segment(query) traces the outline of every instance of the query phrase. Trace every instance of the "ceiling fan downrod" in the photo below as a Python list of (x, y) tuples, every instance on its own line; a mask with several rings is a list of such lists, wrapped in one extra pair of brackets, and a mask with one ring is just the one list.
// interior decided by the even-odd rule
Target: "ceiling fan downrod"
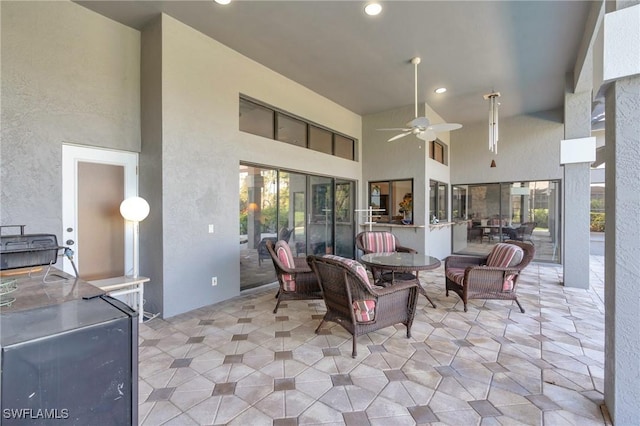
[(421, 61), (421, 57), (415, 57), (411, 59), (411, 63), (414, 64), (414, 96), (415, 113), (414, 115), (416, 119), (418, 116), (418, 90), (417, 86), (418, 82), (418, 65)]

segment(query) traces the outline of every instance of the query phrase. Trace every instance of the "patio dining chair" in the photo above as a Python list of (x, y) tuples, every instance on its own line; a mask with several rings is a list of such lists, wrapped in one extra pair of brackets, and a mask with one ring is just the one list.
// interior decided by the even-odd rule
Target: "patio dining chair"
[(269, 251), (267, 249), (267, 241), (271, 241), (274, 243), (278, 240), (283, 240), (288, 243), (293, 232), (293, 228), (289, 229), (285, 227), (282, 227), (279, 232), (278, 237), (268, 237), (262, 238), (258, 245), (258, 263), (260, 267), (263, 260), (267, 260), (271, 258)]
[[(366, 231), (359, 233), (356, 237), (356, 245), (364, 254), (377, 253), (391, 253), (396, 252), (417, 253), (417, 251), (411, 248), (400, 245), (398, 238), (390, 232), (384, 231)], [(370, 268), (376, 282), (380, 280), (383, 271), (377, 268)]]
[(336, 322), (352, 335), (352, 358), (357, 357), (357, 337), (364, 334), (401, 323), (405, 325), (407, 330), (407, 338), (411, 338), (411, 327), (415, 316), (418, 291), (418, 285), (416, 281), (405, 281), (386, 288), (373, 285), (370, 281), (364, 266), (357, 261), (333, 255), (318, 256), (310, 255), (306, 259), (316, 273), (320, 284), (327, 311), (316, 330), (316, 334), (326, 321)]
[(265, 244), (268, 251), (273, 262), (279, 284), (279, 289), (276, 295), (277, 302), (273, 312), (276, 314), (282, 300), (301, 300), (322, 299), (322, 295), (316, 274), (312, 270), (304, 257), (293, 257), (288, 243), (284, 240), (280, 240), (275, 243), (269, 239)]
[(521, 272), (532, 260), (535, 254), (535, 247), (531, 243), (509, 240), (504, 243), (496, 244), (488, 256), (461, 256), (457, 255), (446, 257), (445, 262), (446, 296), (449, 296), (449, 291), (453, 291), (462, 299), (465, 313), (467, 310), (468, 299), (491, 299), (514, 300), (523, 314), (525, 311), (518, 300), (516, 293), (517, 283)]
[(520, 227), (515, 230), (516, 232), (515, 239), (521, 241), (530, 241), (533, 245), (532, 236), (533, 230), (536, 228), (537, 224), (536, 222), (524, 222)]

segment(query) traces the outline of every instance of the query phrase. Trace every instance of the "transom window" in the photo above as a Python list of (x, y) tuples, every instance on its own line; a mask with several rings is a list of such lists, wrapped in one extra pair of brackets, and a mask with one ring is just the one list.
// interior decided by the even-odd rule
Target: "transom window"
[(355, 160), (355, 139), (346, 136), (275, 108), (267, 106), (241, 96), (239, 104), (239, 130), (272, 139), (350, 160)]
[(442, 164), (446, 164), (446, 146), (441, 142), (437, 140), (429, 141), (429, 157), (434, 160)]

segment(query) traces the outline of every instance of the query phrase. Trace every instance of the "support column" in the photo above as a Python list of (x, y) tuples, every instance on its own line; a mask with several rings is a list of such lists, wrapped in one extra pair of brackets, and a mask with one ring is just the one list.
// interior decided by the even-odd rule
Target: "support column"
[[(578, 162), (574, 163), (564, 164), (564, 189), (563, 193), (564, 227), (563, 274), (565, 287), (589, 288), (590, 225), (590, 162)], [(573, 79), (571, 75), (567, 80), (567, 88), (565, 92), (565, 140), (591, 137), (591, 90), (573, 94)]]
[[(606, 191), (605, 284), (605, 361), (604, 384), (605, 402), (615, 425), (637, 424), (640, 417), (640, 363), (638, 355), (640, 348), (640, 144), (640, 62), (633, 63), (626, 60), (640, 51), (640, 3), (624, 1), (611, 3), (619, 9), (605, 16), (605, 46), (604, 79), (609, 83), (605, 96)], [(620, 61), (614, 60), (617, 52)]]
[(606, 92), (606, 174), (605, 209), (606, 225), (605, 248), (605, 326), (606, 330), (605, 353), (605, 400), (615, 424), (636, 424), (640, 418), (640, 381), (640, 362), (638, 356), (640, 347), (640, 219), (640, 76), (615, 81)]

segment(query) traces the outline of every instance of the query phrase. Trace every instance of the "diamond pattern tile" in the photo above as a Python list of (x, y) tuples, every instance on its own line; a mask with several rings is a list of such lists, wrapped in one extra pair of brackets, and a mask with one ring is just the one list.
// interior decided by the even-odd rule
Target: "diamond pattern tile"
[(252, 290), (233, 299), (167, 319), (157, 318), (140, 325), (139, 420), (140, 425), (269, 424), (283, 426), (309, 424), (363, 425), (466, 424), (547, 424), (604, 425), (612, 423), (602, 413), (604, 378), (604, 261), (592, 256), (592, 287), (587, 290), (563, 288), (561, 266), (533, 263), (522, 273), (517, 294), (526, 311), (523, 315), (512, 301), (472, 300), (466, 314), (457, 295), (445, 296), (443, 268), (419, 273), (421, 283), (439, 308), (433, 309), (423, 296), (419, 299), (410, 339), (403, 324), (358, 336), (358, 357), (351, 358), (351, 335), (340, 326), (329, 322), (316, 334), (315, 330), (326, 312), (322, 301), (293, 301), (282, 305), (274, 315), (276, 283)]

